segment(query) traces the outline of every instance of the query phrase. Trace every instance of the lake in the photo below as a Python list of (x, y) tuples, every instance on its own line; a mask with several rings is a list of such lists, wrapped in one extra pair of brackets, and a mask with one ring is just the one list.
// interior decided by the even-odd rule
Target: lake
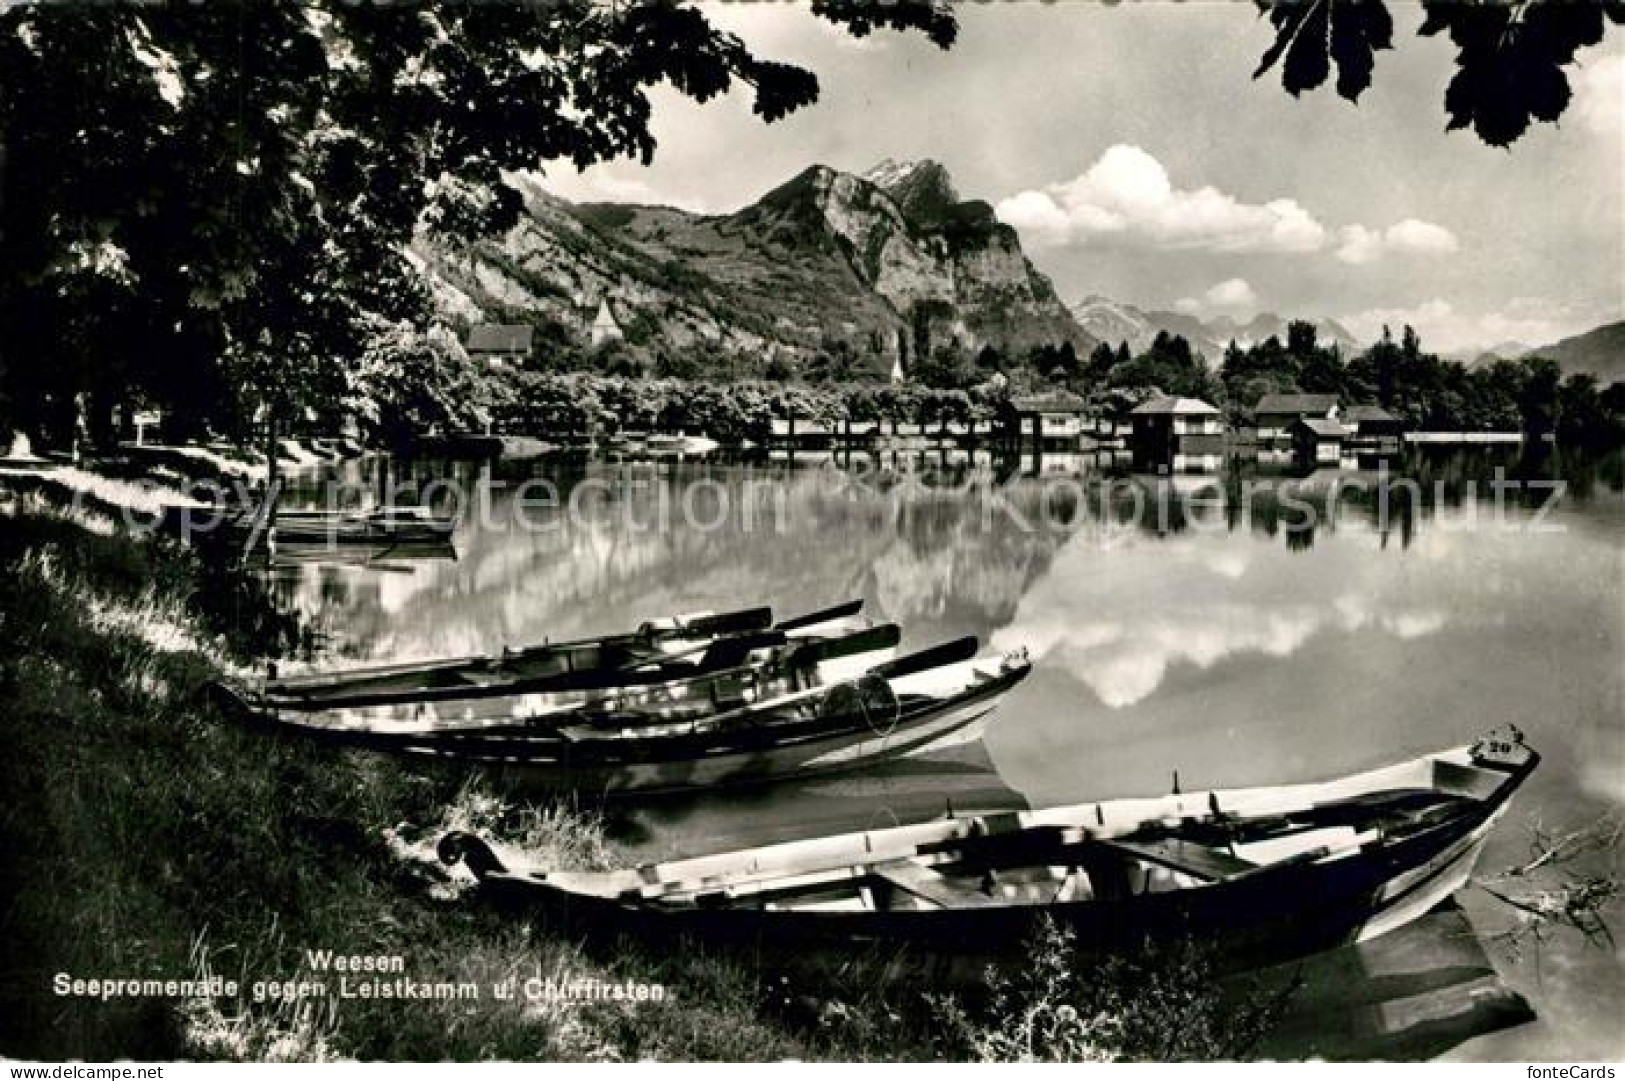
[[(895, 458), (879, 463), (575, 463), (502, 470), (474, 463), (362, 461), (344, 478), (365, 493), (396, 483), (410, 496), (472, 491), (453, 559), (376, 552), (367, 563), (296, 562), (273, 570), (277, 596), (324, 632), (333, 655), (392, 659), (470, 652), (626, 628), (650, 616), (769, 603), (785, 615), (860, 596), (871, 616), (903, 625), (905, 649), (968, 633), (999, 649), (1028, 648), (1038, 663), (993, 719), (982, 748), (867, 775), (609, 810), (619, 842), (640, 859), (929, 817), (953, 808), (1046, 804), (1167, 792), (1176, 770), (1184, 791), (1306, 780), (1348, 772), (1472, 739), (1504, 721), (1518, 724), (1545, 759), (1492, 840), (1482, 869), (1504, 869), (1527, 857), (1533, 823), (1558, 833), (1625, 810), (1625, 475), (1618, 457), (1594, 462), (1514, 449), (1414, 453), (1398, 465), (1295, 475), (1278, 466), (1236, 459), (1215, 477), (1135, 475), (1109, 456), (993, 465)], [(1618, 1059), (1625, 1050), (1617, 1004), (1625, 999), (1625, 966), (1615, 946), (1588, 946), (1565, 930), (1516, 957), (1491, 939), (1514, 924), (1508, 908), (1472, 888), (1458, 897), (1500, 978), (1534, 1005), (1536, 1021), (1425, 1048), (1469, 1060)]]

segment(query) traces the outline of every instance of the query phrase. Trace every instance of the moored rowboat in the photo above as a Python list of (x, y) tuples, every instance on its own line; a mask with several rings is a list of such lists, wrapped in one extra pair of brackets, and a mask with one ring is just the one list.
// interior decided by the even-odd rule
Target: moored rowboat
[(721, 671), (742, 664), (752, 652), (770, 648), (775, 642), (761, 638), (767, 631), (777, 635), (777, 644), (785, 649), (846, 635), (863, 626), (858, 621), (863, 601), (853, 600), (773, 624), (771, 608), (759, 607), (719, 613), (701, 613), (650, 620), (631, 632), (541, 644), (489, 654), (368, 665), (346, 669), (274, 677), (254, 688), (233, 688), (231, 692), (257, 710), (325, 710), (473, 698), (653, 684)]
[(489, 890), (545, 906), (564, 918), (599, 932), (640, 934), (668, 944), (680, 936), (772, 947), (772, 956), (854, 958), (868, 949), (913, 951), (937, 972), (965, 975), (1020, 949), (1041, 916), (1056, 920), (1086, 951), (1130, 948), (1149, 939), (1194, 938), (1228, 968), (1267, 963), (1381, 935), (1429, 911), (1466, 883), (1494, 824), (1539, 760), (1515, 731), (1333, 781), (1082, 804), (1036, 811), (960, 817), (604, 872), (560, 872), (500, 854), (478, 836), (450, 833), (439, 842), (443, 860), (465, 863)]
[(306, 699), (289, 708), (262, 697), (243, 699), (236, 708), (254, 712), (258, 721), (300, 730), (329, 730), (432, 737), (477, 731), (527, 731), (538, 723), (591, 722), (613, 717), (621, 724), (640, 718), (651, 724), (702, 717), (721, 709), (855, 677), (893, 658), (902, 633), (896, 624), (883, 624), (825, 638), (791, 639), (777, 629), (714, 639), (698, 656), (680, 655), (646, 664), (614, 680), (582, 672), (583, 680), (537, 679), (528, 688), (516, 684), (437, 688), (433, 694), (395, 695), (361, 694), (315, 706)]
[(829, 683), (816, 672), (795, 674), (809, 685), (783, 693), (784, 687), (770, 684), (765, 695), (756, 692), (754, 668), (716, 674), (685, 685), (649, 689), (642, 698), (624, 689), (611, 698), (512, 711), (439, 713), (419, 721), (409, 716), (361, 725), (323, 723), (316, 714), (257, 712), (222, 688), (222, 697), (235, 711), (289, 733), (344, 746), (480, 765), (541, 787), (604, 792), (661, 792), (756, 782), (845, 770), (973, 737), (1001, 699), (1031, 668), (1024, 654), (978, 658), (976, 639), (966, 638), (873, 666), (859, 676)]
[(385, 507), (370, 511), (278, 509), (273, 522), (267, 523), (260, 514), (245, 513), (226, 522), (227, 528), (254, 536), (268, 530), (279, 543), (313, 544), (324, 543), (369, 543), (424, 544), (448, 541), (455, 533), (460, 522), (456, 516), (440, 516), (419, 507)]

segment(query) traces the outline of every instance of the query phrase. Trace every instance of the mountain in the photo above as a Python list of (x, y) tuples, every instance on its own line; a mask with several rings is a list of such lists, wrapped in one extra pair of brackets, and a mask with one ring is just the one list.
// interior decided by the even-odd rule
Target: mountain
[(1137, 307), (1097, 295), (1090, 295), (1069, 306), (1071, 313), (1080, 326), (1093, 337), (1113, 345), (1126, 341), (1132, 350), (1140, 351), (1150, 344), (1159, 329), (1147, 313)]
[[(1225, 317), (1219, 317), (1205, 324), (1213, 334), (1227, 343), (1234, 339), (1243, 349), (1275, 336), (1284, 343), (1287, 339), (1290, 322), (1299, 317), (1285, 318), (1273, 313), (1260, 313), (1244, 324)], [(1322, 344), (1337, 344), (1347, 354), (1361, 350), (1365, 347), (1341, 324), (1329, 318), (1312, 319), (1317, 332), (1317, 340)]]
[(770, 356), (795, 363), (837, 351), (878, 374), (951, 342), (973, 352), (989, 344), (1008, 354), (1069, 340), (1081, 353), (1096, 343), (1063, 306), (1049, 280), (1027, 260), (1014, 229), (998, 221), (988, 203), (960, 198), (946, 169), (936, 162), (885, 162), (860, 177), (816, 164), (733, 214), (705, 215), (669, 207), (611, 203), (573, 204), (527, 183), (525, 216), (501, 239), (454, 250), (421, 242), (413, 248), (443, 308), (465, 321), (496, 319), (531, 322), (546, 342), (581, 348), (600, 303), (607, 304), (631, 348), (645, 352), (690, 351), (702, 357), (725, 353), (764, 365)]
[(1586, 373), (1595, 376), (1600, 384), (1606, 384), (1625, 379), (1625, 321), (1604, 325), (1546, 346), (1528, 350), (1526, 355), (1547, 358), (1558, 362), (1565, 374)]
[(1154, 325), (1153, 339), (1157, 331), (1165, 331), (1170, 334), (1182, 336), (1191, 344), (1192, 348), (1203, 355), (1213, 367), (1218, 367), (1229, 338), (1195, 316), (1175, 311), (1153, 311), (1148, 314)]
[(1457, 361), (1463, 364), (1469, 369), (1488, 366), (1500, 360), (1515, 360), (1528, 354), (1530, 350), (1526, 344), (1512, 340), (1507, 340), (1484, 349), (1459, 350), (1443, 354), (1445, 359)]
[[(1222, 316), (1205, 321), (1193, 315), (1175, 311), (1149, 311), (1098, 295), (1091, 295), (1073, 304), (1070, 309), (1082, 328), (1095, 337), (1113, 344), (1126, 341), (1135, 352), (1148, 348), (1159, 332), (1181, 335), (1213, 364), (1217, 364), (1229, 342), (1234, 340), (1244, 348), (1275, 336), (1285, 342), (1289, 320), (1272, 313), (1262, 313), (1243, 323)], [(1317, 337), (1323, 343), (1336, 342), (1347, 355), (1362, 349), (1361, 345), (1348, 330), (1334, 320), (1323, 319), (1316, 321)]]

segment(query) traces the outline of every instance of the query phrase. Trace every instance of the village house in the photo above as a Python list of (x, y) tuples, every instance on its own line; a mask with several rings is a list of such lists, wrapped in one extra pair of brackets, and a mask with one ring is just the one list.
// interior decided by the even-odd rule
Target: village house
[(1336, 394), (1295, 394), (1268, 394), (1259, 399), (1253, 410), (1256, 439), (1260, 442), (1284, 441), (1290, 438), (1289, 430), (1293, 422), (1301, 419), (1316, 418), (1335, 420), (1339, 417), (1339, 400)]
[(1352, 405), (1345, 410), (1341, 419), (1349, 431), (1348, 442), (1357, 449), (1384, 452), (1397, 451), (1401, 445), (1405, 426), (1402, 420), (1378, 405)]
[(1184, 397), (1164, 397), (1145, 402), (1130, 412), (1131, 431), (1130, 443), (1136, 465), (1143, 468), (1200, 469), (1205, 470), (1215, 468), (1222, 462), (1224, 438), (1224, 417), (1218, 408), (1202, 400)]
[(491, 367), (500, 367), (506, 364), (522, 364), (531, 354), (533, 339), (533, 328), (528, 325), (504, 324), (478, 324), (471, 328), (466, 348), (470, 358), (484, 361)]
[(1068, 449), (1076, 450), (1089, 416), (1088, 404), (1078, 395), (1065, 391), (1054, 391), (1049, 393), (1012, 397), (1006, 405), (1004, 419), (1006, 440), (1014, 443), (1042, 448), (1047, 444), (1065, 443)]
[(1298, 418), (1289, 425), (1288, 432), (1292, 440), (1295, 457), (1303, 464), (1336, 464), (1340, 462), (1349, 431), (1341, 422), (1323, 417)]

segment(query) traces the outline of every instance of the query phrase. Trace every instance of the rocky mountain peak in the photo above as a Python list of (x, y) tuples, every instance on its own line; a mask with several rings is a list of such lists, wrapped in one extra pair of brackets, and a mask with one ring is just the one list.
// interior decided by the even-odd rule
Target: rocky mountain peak
[(862, 178), (886, 192), (910, 221), (927, 225), (939, 222), (961, 201), (947, 168), (932, 159), (900, 163), (888, 158), (862, 174)]
[(591, 316), (575, 297), (607, 298), (626, 334), (623, 350), (653, 365), (660, 357), (725, 357), (737, 372), (773, 359), (809, 370), (834, 363), (881, 376), (948, 348), (969, 356), (989, 345), (1012, 358), (1064, 340), (1082, 353), (1095, 344), (1060, 303), (1049, 280), (1026, 259), (1016, 232), (998, 221), (985, 201), (960, 202), (946, 170), (937, 162), (886, 163), (862, 176), (812, 164), (747, 206), (724, 215), (700, 215), (669, 207), (617, 203), (576, 205), (541, 193), (527, 201), (528, 215), (509, 234), (462, 251), (424, 247), (420, 254), (446, 305), (471, 322), (493, 317), (528, 322), (560, 349), (589, 349)]

